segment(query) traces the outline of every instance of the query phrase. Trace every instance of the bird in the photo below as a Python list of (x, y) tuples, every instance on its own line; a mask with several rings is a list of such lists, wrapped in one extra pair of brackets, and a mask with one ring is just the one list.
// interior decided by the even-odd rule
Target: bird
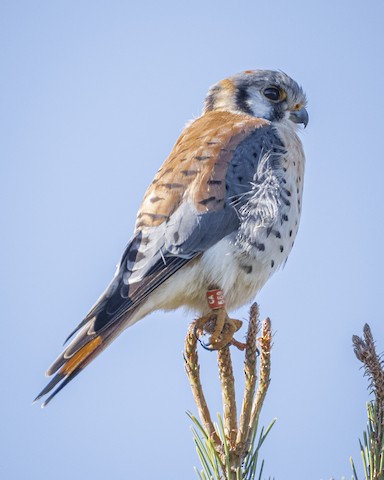
[(123, 331), (156, 310), (173, 310), (183, 306), (198, 314), (196, 334), (201, 335), (205, 326), (214, 320), (215, 326), (205, 328), (211, 335), (205, 347), (216, 350), (235, 342), (233, 336), (242, 323), (229, 317), (228, 312), (244, 305), (252, 300), (275, 271), (285, 264), (297, 234), (301, 212), (305, 159), (302, 143), (298, 135), (299, 125), (308, 126), (307, 99), (301, 86), (281, 70), (244, 70), (209, 87), (201, 116), (187, 123), (166, 160), (147, 189), (137, 215), (134, 231), (121, 258), (112, 281), (85, 317), (66, 340), (67, 346), (45, 373), (52, 378), (34, 401), (47, 397), (41, 406), (46, 406), (58, 392), (74, 378)]

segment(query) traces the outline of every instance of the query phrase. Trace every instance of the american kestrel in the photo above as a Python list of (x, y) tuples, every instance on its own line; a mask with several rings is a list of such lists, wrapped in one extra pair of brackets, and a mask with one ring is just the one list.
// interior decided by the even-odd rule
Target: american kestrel
[(155, 310), (171, 310), (185, 305), (201, 315), (196, 324), (204, 331), (204, 323), (216, 318), (216, 325), (212, 330), (208, 348), (217, 349), (229, 344), (240, 322), (231, 320), (226, 313), (252, 300), (268, 279), (287, 259), (297, 234), (300, 217), (305, 160), (302, 145), (296, 133), (298, 123), (307, 125), (306, 97), (301, 87), (283, 71), (249, 70), (220, 81), (211, 87), (206, 97), (202, 115), (186, 126), (165, 162), (148, 188), (138, 213), (134, 232), (122, 257), (111, 283), (84, 319), (66, 340), (78, 333), (47, 371), (53, 378), (38, 396), (36, 401), (57, 387), (45, 401), (44, 406), (70, 381), (79, 373), (125, 329)]

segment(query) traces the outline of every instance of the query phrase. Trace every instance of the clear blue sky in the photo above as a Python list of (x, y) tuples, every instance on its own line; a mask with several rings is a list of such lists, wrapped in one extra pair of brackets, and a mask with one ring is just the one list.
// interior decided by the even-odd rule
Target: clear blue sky
[[(307, 157), (303, 218), (295, 247), (284, 270), (277, 273), (258, 297), (263, 316), (270, 315), (275, 333), (272, 363), (272, 382), (261, 420), (266, 425), (275, 417), (279, 418), (263, 450), (265, 472), (279, 480), (317, 480), (350, 475), (349, 455), (359, 462), (358, 438), (365, 427), (366, 383), (351, 349), (351, 337), (369, 321), (380, 349), (384, 351), (383, 274), (383, 199), (384, 155), (381, 143), (383, 136), (383, 2), (279, 0), (163, 2), (3, 0), (0, 5), (1, 74), (0, 79), (1, 256), (2, 326), (0, 340), (1, 381), (0, 476), (5, 480), (66, 479), (194, 479), (193, 466), (198, 464), (185, 411), (195, 409), (180, 354), (190, 317), (182, 311), (168, 314), (156, 313), (126, 332), (44, 411), (30, 402), (46, 382), (42, 373), (61, 350), (62, 341), (88, 310), (109, 281), (133, 227), (136, 212), (148, 183), (171, 149), (186, 121), (199, 115), (207, 88), (218, 80), (247, 68), (274, 68), (284, 70), (303, 85), (309, 100), (310, 124), (302, 135)], [(213, 413), (221, 408), (214, 354), (202, 353), (203, 373)], [(240, 376), (243, 362), (237, 353), (236, 368)], [(238, 318), (247, 318), (247, 306), (236, 313)]]

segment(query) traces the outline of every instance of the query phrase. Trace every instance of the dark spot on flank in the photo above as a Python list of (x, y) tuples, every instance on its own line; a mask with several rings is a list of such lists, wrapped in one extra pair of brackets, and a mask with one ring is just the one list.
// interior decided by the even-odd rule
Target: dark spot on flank
[(258, 244), (257, 242), (256, 247), (259, 251), (265, 251), (265, 245), (262, 243)]
[(243, 177), (242, 176), (238, 176), (238, 181), (241, 183), (243, 181)]
[(291, 192), (286, 188), (283, 188), (284, 193), (289, 197), (291, 196)]
[(242, 265), (242, 269), (248, 274), (250, 274), (252, 272), (253, 268), (252, 266), (246, 265)]
[(272, 227), (268, 227), (266, 231), (267, 238), (268, 236), (269, 238), (269, 236), (272, 231)]
[(271, 260), (271, 268), (273, 268), (275, 264), (274, 260)]
[(279, 231), (275, 231), (274, 233), (275, 233), (276, 238), (281, 238), (281, 235)]
[(280, 252), (283, 252), (284, 250), (284, 248), (281, 244), (280, 246)]
[(290, 201), (286, 198), (282, 196), (283, 197), (281, 197), (283, 201), (286, 206), (291, 206), (291, 205)]
[(286, 172), (287, 172), (287, 168), (285, 167), (283, 167), (283, 171)]
[(288, 221), (289, 220), (288, 215), (284, 214), (283, 213), (282, 220), (283, 221)]
[(291, 229), (289, 232), (289, 236), (291, 237), (293, 232)]

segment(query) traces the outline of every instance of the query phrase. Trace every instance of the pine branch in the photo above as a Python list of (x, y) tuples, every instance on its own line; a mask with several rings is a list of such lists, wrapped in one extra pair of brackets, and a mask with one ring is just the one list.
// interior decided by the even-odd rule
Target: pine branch
[[(256, 367), (257, 353), (256, 341), (260, 326), (258, 318), (258, 308), (255, 303), (251, 308), (245, 352), (245, 386), (239, 424), (237, 418), (235, 387), (235, 380), (232, 365), (230, 348), (226, 347), (218, 351), (218, 364), (223, 403), (223, 418), (218, 414), (218, 424), (213, 424), (201, 384), (194, 322), (189, 328), (185, 343), (185, 351), (184, 355), (186, 371), (188, 375), (201, 423), (193, 415), (189, 414), (195, 426), (193, 430), (195, 443), (203, 470), (197, 474), (201, 480), (219, 480), (223, 478), (227, 480), (251, 480), (255, 478), (259, 450), (274, 422), (257, 437), (258, 418), (265, 398), (270, 381), (270, 355), (272, 343), (271, 322), (267, 318), (262, 325), (261, 336), (259, 340), (260, 353), (259, 381), (257, 385)], [(258, 478), (260, 479), (263, 467), (262, 463)]]
[(185, 342), (185, 352), (184, 354), (185, 366), (192, 390), (193, 396), (202, 422), (204, 427), (204, 431), (207, 432), (207, 436), (211, 438), (217, 448), (221, 448), (221, 441), (218, 436), (212, 421), (200, 380), (200, 369), (197, 350), (197, 340), (195, 334), (194, 323), (192, 323), (189, 328)]
[(252, 305), (250, 312), (250, 319), (247, 336), (244, 367), (245, 385), (243, 401), (239, 424), (239, 427), (236, 442), (238, 450), (248, 450), (253, 422), (250, 421), (253, 401), (255, 394), (257, 376), (256, 371), (256, 364), (258, 351), (256, 345), (257, 334), (260, 328), (258, 305), (256, 303)]
[[(360, 441), (360, 446), (364, 473), (366, 480), (384, 480), (384, 375), (383, 362), (380, 355), (376, 353), (375, 344), (371, 330), (368, 324), (365, 324), (363, 330), (364, 338), (355, 335), (352, 337), (354, 350), (356, 356), (364, 366), (365, 374), (369, 380), (369, 387), (374, 396), (374, 400), (367, 403), (367, 410), (368, 422), (367, 429), (363, 434), (363, 442)], [(351, 459), (352, 468), (355, 480), (357, 480), (357, 475), (354, 463)]]

